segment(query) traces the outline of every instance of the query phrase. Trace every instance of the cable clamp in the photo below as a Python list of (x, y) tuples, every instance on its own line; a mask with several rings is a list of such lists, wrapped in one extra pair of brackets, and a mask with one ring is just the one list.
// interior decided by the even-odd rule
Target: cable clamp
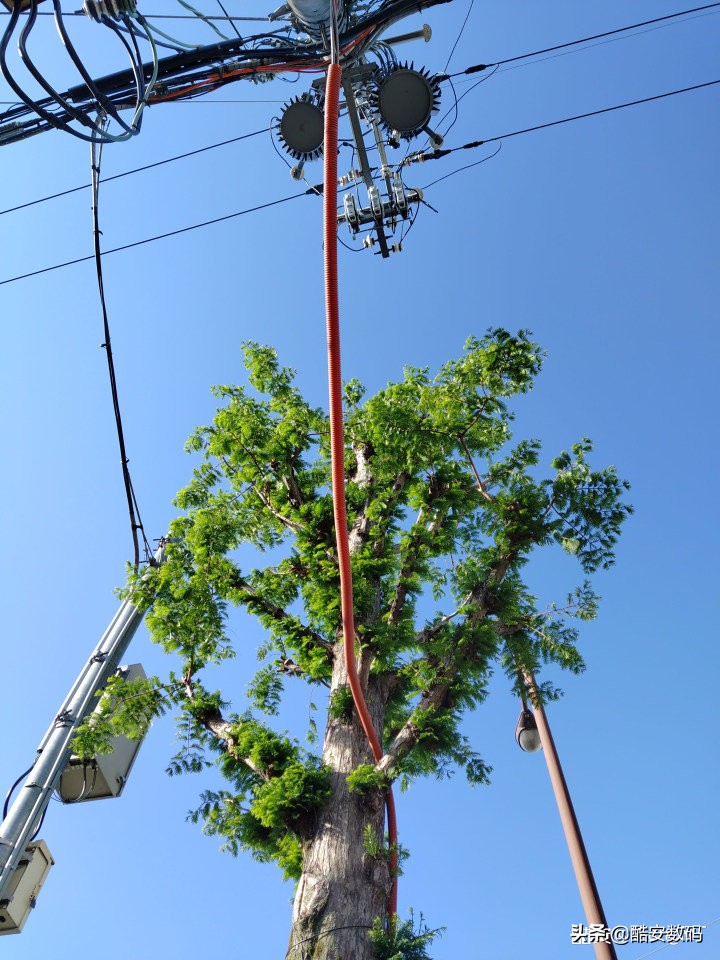
[(69, 708), (60, 712), (55, 719), (55, 726), (59, 727), (62, 726), (69, 726), (72, 715), (72, 712)]

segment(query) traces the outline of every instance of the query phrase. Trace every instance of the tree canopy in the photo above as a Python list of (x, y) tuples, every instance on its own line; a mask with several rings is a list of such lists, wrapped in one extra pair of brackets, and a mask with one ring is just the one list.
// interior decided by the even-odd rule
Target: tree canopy
[[(331, 743), (341, 727), (353, 723), (353, 701), (338, 659), (342, 656), (338, 577), (331, 494), (327, 414), (304, 401), (291, 370), (281, 366), (273, 349), (250, 342), (243, 347), (249, 385), (215, 387), (219, 407), (211, 424), (197, 428), (186, 447), (200, 458), (189, 484), (178, 495), (165, 562), (129, 584), (137, 601), (149, 605), (147, 620), (153, 639), (181, 663), (169, 678), (110, 683), (104, 697), (109, 709), (86, 725), (79, 744), (88, 753), (117, 730), (137, 731), (153, 716), (168, 709), (180, 710), (184, 744), (169, 766), (174, 774), (217, 764), (228, 784), (222, 791), (205, 791), (193, 817), (234, 852), (247, 849), (259, 861), (276, 861), (287, 877), (300, 878), (317, 837), (318, 819), (343, 789), (349, 798), (381, 794), (388, 784), (462, 767), (471, 783), (487, 783), (489, 767), (458, 727), (464, 714), (484, 701), (493, 670), (504, 670), (513, 694), (526, 697), (525, 674), (541, 675), (546, 662), (577, 673), (585, 667), (577, 645), (577, 621), (595, 617), (598, 602), (587, 578), (548, 608), (539, 606), (523, 578), (523, 567), (536, 549), (557, 546), (575, 557), (584, 576), (611, 565), (620, 528), (631, 509), (624, 500), (628, 485), (612, 467), (591, 467), (592, 444), (585, 437), (542, 467), (539, 439), (513, 441), (511, 399), (531, 390), (544, 356), (527, 332), (497, 329), (467, 341), (462, 357), (444, 363), (437, 372), (407, 366), (401, 379), (369, 398), (355, 379), (345, 385), (345, 467), (349, 541), (352, 561), (358, 666), (383, 746), (384, 758), (341, 766)], [(257, 652), (258, 668), (248, 691), (210, 689), (204, 682), (206, 667), (251, 654), (229, 627), (228, 609), (241, 606), (263, 624), (265, 640)], [(287, 683), (310, 683), (328, 714), (325, 736), (316, 755), (300, 729), (283, 733), (272, 726)], [(363, 824), (365, 856), (379, 858), (384, 843), (375, 826)], [(535, 696), (554, 698), (555, 687), (539, 679)], [(253, 547), (256, 565), (243, 562)]]

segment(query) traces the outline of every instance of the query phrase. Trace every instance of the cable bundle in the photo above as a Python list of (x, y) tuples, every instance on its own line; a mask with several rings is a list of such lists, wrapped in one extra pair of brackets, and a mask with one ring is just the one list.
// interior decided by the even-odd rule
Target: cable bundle
[[(68, 54), (82, 79), (84, 95), (80, 103), (74, 100), (71, 90), (61, 94), (55, 90), (32, 59), (28, 51), (28, 40), (37, 20), (37, 0), (32, 0), (24, 12), (20, 3), (14, 4), (9, 21), (0, 41), (0, 69), (6, 81), (24, 106), (7, 111), (3, 119), (32, 114), (34, 118), (3, 139), (7, 142), (52, 128), (61, 129), (85, 141), (107, 142), (127, 139), (139, 132), (143, 112), (157, 79), (158, 61), (157, 51), (151, 34), (144, 20), (136, 11), (134, 0), (85, 0), (85, 11), (91, 18), (106, 25), (116, 33), (130, 58), (131, 87), (129, 91), (135, 111), (129, 123), (120, 116), (119, 110), (127, 107), (128, 96), (120, 103), (115, 102), (101, 89), (101, 81), (94, 82), (69, 36), (64, 20), (60, 0), (53, 0), (55, 25)], [(7, 61), (7, 49), (24, 13), (28, 12), (18, 39), (19, 54), (25, 68), (48, 96), (37, 101), (27, 93), (12, 73)], [(150, 44), (153, 58), (148, 68), (144, 65), (138, 42), (138, 34), (146, 38)], [(92, 119), (94, 112), (120, 127), (118, 134), (111, 132), (100, 119)], [(146, 72), (151, 73), (149, 82), (145, 81)]]

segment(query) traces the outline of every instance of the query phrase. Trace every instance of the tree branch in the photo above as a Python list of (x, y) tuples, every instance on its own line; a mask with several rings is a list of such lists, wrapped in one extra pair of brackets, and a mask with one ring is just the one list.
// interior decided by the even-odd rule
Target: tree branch
[[(264, 494), (257, 484), (249, 479), (248, 484), (266, 509), (286, 526), (296, 532), (307, 532), (308, 528), (303, 524), (288, 517), (283, 514), (273, 506), (268, 496)], [(233, 474), (238, 473), (223, 454), (219, 458), (228, 470)], [(286, 483), (286, 488), (288, 489), (289, 501), (293, 507), (296, 505), (292, 503), (292, 496), (290, 492), (290, 486)], [(253, 460), (258, 470), (260, 469), (251, 452), (247, 451)], [(285, 477), (281, 476), (282, 481), (286, 481)]]
[[(225, 752), (234, 757), (237, 744), (233, 734), (233, 725), (225, 720), (219, 708), (213, 707), (198, 711), (192, 714), (195, 720), (223, 743)], [(183, 687), (190, 703), (195, 704), (196, 698), (190, 668), (183, 678)], [(258, 767), (249, 757), (238, 758), (254, 773), (266, 782), (270, 779), (270, 775)]]
[(332, 657), (334, 650), (334, 645), (328, 641), (318, 633), (306, 625), (295, 616), (289, 613), (283, 608), (273, 603), (254, 590), (243, 578), (236, 578), (233, 582), (233, 587), (245, 595), (245, 603), (255, 605), (271, 619), (284, 624), (295, 633), (320, 646)]
[(422, 522), (425, 511), (431, 513), (434, 502), (446, 491), (446, 487), (432, 476), (428, 485), (428, 495), (426, 504), (421, 508), (409, 534), (410, 542), (399, 572), (397, 587), (388, 612), (388, 623), (391, 627), (397, 624), (409, 591), (407, 582), (415, 572), (422, 545), (420, 534), (421, 530), (423, 534), (432, 536), (438, 532), (447, 515), (447, 508), (438, 511), (428, 527)]
[[(436, 677), (422, 694), (416, 710), (442, 709), (446, 703), (453, 681), (471, 652), (471, 641), (461, 639), (441, 661), (432, 664)], [(471, 592), (465, 604), (472, 606), (459, 630), (464, 626), (474, 627), (492, 612), (492, 598), (493, 590), (503, 578), (514, 555), (506, 555), (490, 570), (484, 581)], [(416, 744), (420, 732), (410, 717), (399, 731), (376, 766), (378, 772), (389, 773)], [(457, 614), (453, 614), (441, 619), (435, 626), (438, 631), (441, 625)], [(421, 660), (430, 663), (430, 657), (426, 654)]]
[(495, 498), (489, 493), (480, 477), (470, 452), (468, 448), (463, 435), (458, 438), (468, 460), (474, 477), (476, 481), (477, 489), (486, 500), (491, 503), (495, 502)]

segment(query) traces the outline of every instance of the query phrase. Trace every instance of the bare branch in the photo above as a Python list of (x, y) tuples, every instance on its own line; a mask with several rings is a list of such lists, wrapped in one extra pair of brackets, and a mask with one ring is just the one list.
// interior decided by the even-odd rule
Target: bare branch
[(464, 439), (464, 435), (458, 438), (468, 460), (474, 477), (476, 481), (477, 489), (486, 500), (491, 503), (495, 502), (495, 498), (489, 493), (480, 477), (470, 452)]

